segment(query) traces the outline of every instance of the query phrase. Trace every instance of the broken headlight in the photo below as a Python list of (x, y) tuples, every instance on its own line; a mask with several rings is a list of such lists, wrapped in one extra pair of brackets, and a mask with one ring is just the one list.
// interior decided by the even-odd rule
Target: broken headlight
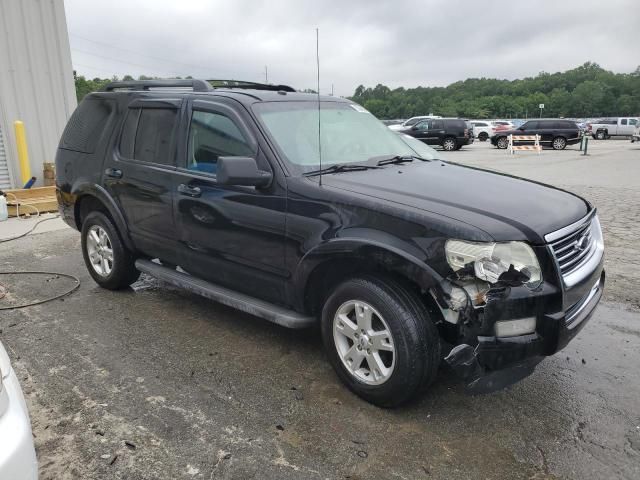
[(524, 284), (532, 288), (538, 287), (542, 281), (540, 266), (536, 256), (530, 246), (522, 242), (482, 243), (457, 240), (448, 240), (445, 245), (446, 258), (449, 265), (456, 272), (467, 268), (479, 279), (493, 284), (500, 280), (514, 284)]

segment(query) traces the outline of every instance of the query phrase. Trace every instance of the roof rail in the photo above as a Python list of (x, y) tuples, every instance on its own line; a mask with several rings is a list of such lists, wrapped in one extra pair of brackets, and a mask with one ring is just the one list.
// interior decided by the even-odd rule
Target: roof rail
[(175, 80), (157, 80), (119, 81), (111, 82), (105, 85), (102, 89), (102, 91), (109, 92), (117, 89), (140, 90), (148, 90), (152, 88), (170, 88), (191, 87), (195, 91), (200, 92), (212, 90), (211, 84), (204, 80), (192, 79), (181, 80), (177, 79)]
[(235, 80), (209, 79), (208, 81), (214, 88), (245, 89), (263, 90), (276, 91), (295, 92), (295, 89), (286, 85), (276, 85), (245, 81)]

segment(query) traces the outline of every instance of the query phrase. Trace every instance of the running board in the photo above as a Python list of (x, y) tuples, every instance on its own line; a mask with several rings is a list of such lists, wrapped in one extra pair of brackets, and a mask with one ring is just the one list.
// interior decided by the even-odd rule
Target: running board
[(138, 259), (135, 263), (137, 269), (158, 279), (220, 303), (288, 328), (304, 328), (312, 326), (316, 321), (314, 317), (305, 316), (292, 310), (225, 288), (195, 277), (147, 260)]

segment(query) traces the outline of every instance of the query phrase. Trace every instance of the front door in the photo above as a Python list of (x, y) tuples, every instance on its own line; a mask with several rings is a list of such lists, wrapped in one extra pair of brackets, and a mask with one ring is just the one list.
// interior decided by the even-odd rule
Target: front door
[(254, 157), (262, 170), (274, 171), (265, 154), (266, 147), (256, 130), (248, 126), (253, 124), (234, 100), (220, 98), (219, 100), (193, 100), (187, 111), (188, 124), (186, 156), (179, 163), (174, 185), (176, 196), (175, 213), (181, 241), (181, 266), (189, 272), (218, 284), (276, 303), (283, 299), (286, 274), (284, 262), (284, 243), (286, 208), (286, 189), (283, 176), (274, 174), (274, 180), (268, 188), (219, 185), (216, 180), (217, 161), (219, 157)]
[(173, 215), (173, 197), (172, 188), (176, 165), (176, 138), (182, 100), (154, 99), (136, 99), (129, 105), (119, 139), (113, 155), (107, 156), (103, 178), (105, 187), (113, 197), (123, 213), (133, 241), (137, 248), (145, 254), (175, 263), (177, 259), (178, 238)]

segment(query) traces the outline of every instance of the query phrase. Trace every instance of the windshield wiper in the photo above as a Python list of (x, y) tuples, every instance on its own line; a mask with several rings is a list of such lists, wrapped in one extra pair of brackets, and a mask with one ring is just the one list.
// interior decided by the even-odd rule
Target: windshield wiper
[(377, 164), (379, 166), (391, 164), (399, 164), (404, 163), (411, 162), (416, 159), (423, 161), (428, 161), (430, 160), (414, 155), (396, 155), (391, 157), (385, 158), (378, 161)]
[(335, 164), (328, 167), (304, 173), (304, 176), (311, 176), (329, 174), (345, 172), (354, 171), (361, 171), (369, 169), (376, 169), (381, 167), (371, 165), (359, 164)]

